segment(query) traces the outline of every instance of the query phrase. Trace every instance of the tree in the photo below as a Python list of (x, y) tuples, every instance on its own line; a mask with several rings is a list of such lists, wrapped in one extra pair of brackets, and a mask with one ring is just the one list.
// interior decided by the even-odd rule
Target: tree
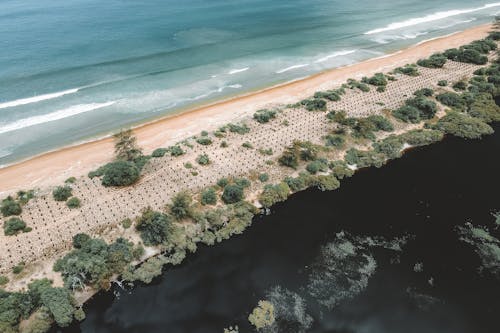
[(172, 203), (169, 208), (171, 213), (175, 219), (180, 220), (184, 219), (192, 215), (192, 199), (190, 195), (186, 192), (180, 192), (173, 197)]
[(59, 186), (54, 189), (52, 193), (53, 195), (54, 200), (59, 201), (66, 201), (72, 194), (72, 189), (70, 186), (64, 185), (66, 186)]
[(75, 310), (74, 306), (75, 302), (69, 290), (62, 288), (55, 288), (51, 286), (51, 281), (45, 279), (37, 280), (28, 285), (29, 291), (37, 299), (39, 299), (40, 304), (46, 307), (58, 325), (62, 327), (67, 327), (72, 323)]
[(142, 150), (138, 147), (136, 138), (133, 134), (132, 129), (123, 130), (118, 133), (114, 135), (115, 143), (115, 155), (118, 160), (128, 161), (132, 161), (143, 155), (142, 154)]
[(452, 111), (443, 117), (434, 125), (434, 129), (440, 130), (448, 134), (451, 134), (459, 137), (471, 139), (477, 139), (483, 137), (481, 136), (492, 134), (493, 130), (490, 126), (480, 119), (471, 117), (463, 113)]
[(268, 208), (276, 203), (284, 201), (287, 199), (290, 192), (290, 188), (286, 182), (282, 182), (276, 185), (266, 185), (263, 192), (259, 196), (259, 201), (264, 207)]
[(2, 200), (2, 204), (1, 205), (0, 210), (3, 216), (6, 217), (14, 215), (20, 215), (22, 211), (21, 205), (10, 196), (6, 197), (8, 198)]
[(172, 219), (169, 215), (154, 211), (150, 208), (143, 211), (141, 216), (137, 220), (136, 225), (136, 229), (140, 232), (141, 238), (146, 246), (151, 246), (159, 245), (166, 242), (172, 232)]
[(84, 233), (80, 233), (73, 236), (72, 242), (74, 248), (79, 249), (81, 248), (91, 240), (91, 237), (88, 235)]
[(14, 217), (4, 222), (3, 229), (4, 227), (4, 233), (6, 236), (10, 236), (15, 235), (21, 231), (26, 230), (26, 223), (22, 220), (16, 217)]
[(222, 199), (226, 204), (230, 204), (238, 202), (242, 200), (244, 196), (244, 191), (242, 187), (235, 184), (229, 184), (224, 187), (223, 195), (222, 193)]
[(105, 186), (126, 186), (130, 185), (134, 183), (139, 179), (140, 173), (139, 169), (134, 163), (127, 161), (117, 161), (115, 162), (108, 163), (105, 167), (104, 175), (102, 179), (102, 184)]

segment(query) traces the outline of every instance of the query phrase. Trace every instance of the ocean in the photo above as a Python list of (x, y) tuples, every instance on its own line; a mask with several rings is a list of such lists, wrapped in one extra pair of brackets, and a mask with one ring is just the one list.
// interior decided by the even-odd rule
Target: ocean
[(186, 0), (182, 1), (162, 0), (104, 0), (2, 0), (0, 5), (0, 165), (6, 165), (37, 154), (109, 134), (121, 128), (132, 126), (194, 106), (307, 76), (328, 69), (384, 55), (424, 40), (448, 34), (491, 21), (500, 11), (500, 2), (453, 0), (433, 1), (423, 0), (357, 1), (335, 0)]

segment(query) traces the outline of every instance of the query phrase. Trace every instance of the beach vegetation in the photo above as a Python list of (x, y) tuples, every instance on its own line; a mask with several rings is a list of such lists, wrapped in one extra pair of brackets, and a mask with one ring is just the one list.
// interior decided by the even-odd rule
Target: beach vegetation
[(137, 140), (133, 133), (131, 129), (126, 130), (122, 130), (113, 136), (115, 141), (115, 155), (117, 160), (129, 161), (133, 161), (142, 155), (142, 151), (137, 144)]
[(452, 92), (443, 92), (445, 93), (437, 94), (436, 99), (442, 104), (458, 110), (460, 110), (464, 109), (465, 105), (465, 101), (463, 100), (462, 96), (456, 93)]
[(341, 95), (339, 94), (337, 90), (329, 90), (325, 91), (320, 91), (315, 93), (314, 96), (315, 99), (326, 99), (330, 101), (338, 101), (341, 99)]
[(264, 183), (268, 181), (269, 179), (269, 175), (266, 173), (262, 173), (260, 174), (259, 174), (258, 178), (260, 182)]
[(300, 102), (300, 104), (304, 106), (308, 111), (326, 111), (327, 109), (327, 102), (322, 99), (316, 98), (312, 98), (314, 99), (307, 99)]
[(16, 215), (20, 215), (22, 213), (22, 209), (21, 204), (12, 197), (8, 196), (7, 198), (3, 199), (0, 208), (1, 214), (5, 217)]
[(158, 148), (154, 150), (151, 155), (152, 157), (157, 158), (164, 157), (167, 152), (169, 151), (168, 148)]
[(227, 148), (228, 147), (228, 143), (226, 141), (222, 141), (220, 145), (221, 148)]
[(171, 215), (177, 220), (182, 220), (192, 216), (193, 215), (192, 198), (190, 194), (184, 191), (175, 195), (172, 199), (172, 203), (168, 207)]
[(401, 136), (403, 142), (413, 146), (421, 146), (428, 145), (435, 142), (442, 140), (444, 136), (443, 132), (438, 130), (433, 130), (415, 129), (417, 130), (412, 130), (401, 135)]
[(362, 168), (374, 166), (379, 168), (385, 164), (386, 158), (385, 154), (380, 153), (372, 150), (368, 151), (361, 151), (354, 148), (350, 148), (346, 153), (344, 158), (346, 162), (350, 165), (355, 165), (359, 168)]
[(455, 90), (464, 91), (467, 89), (468, 83), (464, 80), (460, 80), (453, 84), (452, 88)]
[(201, 197), (200, 201), (202, 205), (215, 205), (217, 202), (217, 195), (215, 190), (211, 187), (209, 187), (201, 192)]
[(438, 84), (438, 86), (444, 87), (448, 85), (448, 81), (446, 80), (439, 80), (437, 84)]
[(235, 177), (234, 182), (237, 186), (243, 187), (241, 188), (246, 188), (250, 187), (251, 183), (247, 178), (236, 178)]
[(255, 120), (259, 123), (264, 124), (262, 123), (267, 123), (271, 120), (275, 118), (277, 113), (275, 110), (261, 109), (263, 110), (258, 110), (255, 114), (254, 112), (253, 119)]
[(229, 184), (229, 179), (227, 178), (220, 178), (217, 182), (217, 186), (218, 186), (222, 189), (227, 185)]
[(125, 218), (125, 219), (121, 221), (121, 224), (124, 229), (129, 229), (132, 225), (133, 223), (131, 219), (129, 218)]
[(59, 201), (65, 201), (70, 197), (72, 196), (72, 189), (70, 186), (64, 185), (66, 186), (59, 186), (54, 189), (52, 193), (54, 200)]
[(285, 201), (287, 199), (290, 192), (290, 188), (286, 182), (282, 182), (275, 185), (267, 184), (264, 188), (263, 192), (260, 194), (258, 199), (262, 206), (268, 208), (277, 203)]
[(270, 156), (273, 155), (273, 150), (271, 148), (263, 149), (265, 148), (260, 148), (259, 151), (259, 153), (266, 156)]
[(469, 103), (468, 110), (468, 114), (473, 117), (478, 118), (487, 123), (500, 121), (500, 107), (496, 104), (494, 99), (491, 94), (483, 93), (475, 94), (473, 99), (471, 103)]
[(202, 154), (197, 157), (196, 162), (200, 165), (204, 166), (210, 164), (210, 160), (207, 154)]
[(423, 88), (414, 92), (414, 95), (418, 97), (429, 97), (433, 96), (434, 92), (434, 90), (430, 88)]
[(170, 215), (155, 211), (150, 208), (146, 208), (142, 213), (136, 220), (136, 230), (140, 232), (141, 238), (146, 246), (154, 246), (162, 244), (167, 242), (173, 230), (173, 220)]
[(103, 186), (128, 186), (133, 184), (139, 179), (140, 175), (140, 170), (135, 163), (128, 161), (117, 161), (106, 164), (104, 167), (103, 177), (101, 182)]
[[(19, 190), (16, 194), (16, 198), (22, 206), (26, 204), (32, 199), (35, 197), (35, 191), (33, 190)], [(74, 179), (75, 182), (76, 180), (76, 178), (72, 177), (69, 178), (69, 180)], [(66, 182), (68, 181), (67, 179)]]
[(331, 175), (321, 175), (315, 176), (310, 180), (312, 180), (309, 186), (310, 187), (314, 187), (321, 191), (331, 191), (335, 190), (340, 187), (340, 183), (338, 179), (333, 175), (329, 174)]
[(447, 61), (447, 57), (442, 54), (434, 54), (429, 57), (429, 58), (425, 59), (421, 59), (417, 61), (417, 65), (428, 68), (442, 68), (445, 64)]
[(4, 234), (7, 236), (12, 236), (17, 234), (22, 231), (25, 232), (29, 231), (32, 229), (28, 229), (26, 224), (24, 221), (17, 217), (13, 217), (3, 222), (5, 223), (3, 224)]
[(410, 123), (418, 123), (425, 119), (430, 119), (434, 117), (437, 111), (437, 106), (435, 102), (428, 99), (422, 96), (418, 96), (413, 98), (406, 100), (405, 105), (393, 111), (392, 114), (394, 117), (402, 121)]
[(414, 64), (408, 64), (402, 67), (397, 67), (393, 72), (397, 74), (401, 74), (414, 77), (417, 76), (421, 75), (420, 74), (416, 65)]
[(474, 118), (464, 113), (454, 111), (450, 111), (447, 115), (439, 119), (437, 123), (431, 128), (443, 131), (444, 133), (468, 139), (478, 139), (485, 135), (489, 135), (493, 133), (493, 129), (489, 125), (479, 118)]
[(210, 145), (212, 144), (212, 140), (210, 138), (206, 137), (199, 137), (201, 138), (197, 138), (196, 141), (198, 144), (206, 146), (206, 145)]
[(64, 183), (67, 184), (74, 184), (76, 182), (76, 178), (74, 177), (70, 177), (66, 179)]
[(372, 85), (380, 87), (381, 86), (385, 87), (386, 86), (388, 82), (386, 76), (382, 73), (377, 73), (370, 77), (363, 77), (361, 81), (361, 82)]
[(358, 89), (362, 91), (363, 92), (369, 92), (370, 90), (370, 88), (366, 83), (360, 82), (354, 79), (348, 79), (347, 82), (347, 86), (351, 89)]
[(329, 167), (332, 171), (332, 175), (336, 177), (337, 179), (341, 179), (348, 178), (354, 175), (354, 170), (350, 169), (345, 161), (339, 160), (334, 161), (330, 162)]
[(187, 162), (185, 164), (184, 162), (184, 167), (187, 169), (191, 169), (195, 167), (191, 164), (193, 163)]
[(328, 169), (328, 161), (320, 158), (320, 159), (315, 160), (307, 164), (306, 169), (309, 173), (314, 174), (318, 173), (319, 172), (326, 172)]
[(250, 142), (246, 141), (248, 142), (244, 142), (242, 145), (242, 147), (249, 149), (253, 149), (253, 146)]
[(386, 90), (386, 86), (378, 86), (376, 90), (378, 92), (385, 92)]
[(345, 136), (340, 134), (328, 134), (328, 135), (324, 137), (325, 141), (325, 145), (328, 147), (333, 147), (340, 148), (344, 146), (345, 142)]
[(81, 206), (81, 202), (79, 198), (75, 197), (72, 197), (68, 199), (66, 203), (67, 206), (72, 209), (75, 208), (79, 208)]
[(372, 144), (375, 152), (383, 154), (391, 159), (399, 158), (401, 155), (401, 150), (402, 152), (404, 142), (403, 142), (401, 137), (392, 135)]
[(17, 275), (21, 273), (24, 270), (25, 266), (25, 262), (20, 262), (12, 268), (12, 272)]
[(244, 196), (244, 187), (240, 186), (236, 184), (229, 184), (224, 187), (224, 189), (222, 195), (222, 200), (227, 204), (231, 204), (239, 202), (243, 200)]
[(185, 152), (179, 145), (175, 145), (168, 148), (168, 149), (171, 155), (172, 156), (176, 157), (185, 154)]
[(233, 124), (231, 123), (227, 125), (229, 129), (230, 132), (239, 134), (241, 135), (246, 134), (250, 132), (250, 128), (244, 123), (240, 124)]

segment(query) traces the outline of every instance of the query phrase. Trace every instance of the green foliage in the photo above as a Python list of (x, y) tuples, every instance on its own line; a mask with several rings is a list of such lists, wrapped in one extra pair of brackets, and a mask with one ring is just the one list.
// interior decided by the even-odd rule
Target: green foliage
[(273, 150), (270, 148), (267, 149), (261, 148), (260, 147), (259, 152), (260, 154), (269, 156), (273, 155)]
[(327, 160), (323, 159), (317, 159), (317, 160), (310, 162), (306, 167), (306, 169), (309, 173), (314, 174), (318, 173), (319, 172), (326, 172), (328, 169), (328, 164)]
[(76, 178), (74, 177), (70, 177), (66, 179), (65, 182), (67, 184), (74, 184), (76, 182)]
[(363, 92), (369, 92), (370, 90), (369, 86), (367, 84), (360, 82), (357, 81), (353, 79), (348, 79), (347, 84), (350, 89), (354, 89), (356, 88), (362, 91)]
[(440, 130), (448, 134), (464, 138), (472, 139), (476, 139), (480, 138), (485, 135), (493, 134), (493, 129), (486, 123), (480, 119), (471, 117), (463, 113), (452, 111), (446, 115), (439, 120), (433, 127), (435, 129)]
[(19, 274), (23, 271), (25, 267), (25, 263), (23, 262), (18, 263), (16, 266), (15, 265), (12, 269), (12, 272), (17, 275), (18, 274)]
[(204, 205), (215, 205), (217, 202), (217, 198), (216, 191), (212, 188), (211, 187), (202, 191), (201, 196), (201, 204)]
[(54, 200), (59, 201), (66, 201), (72, 194), (72, 188), (68, 186), (58, 186), (52, 192)]
[(241, 135), (246, 134), (250, 132), (250, 128), (245, 124), (244, 123), (242, 124), (229, 124), (227, 125), (229, 129), (230, 132), (236, 133)]
[(418, 129), (416, 130), (412, 130), (401, 135), (402, 140), (407, 143), (413, 146), (421, 146), (428, 145), (435, 142), (439, 141), (443, 139), (443, 132), (436, 130), (426, 130)]
[(487, 63), (489, 58), (485, 55), (491, 51), (496, 49), (496, 43), (490, 40), (484, 39), (486, 40), (480, 40), (474, 41), (467, 45), (462, 46), (458, 49), (448, 49), (443, 53), (448, 59), (452, 60), (466, 63), (470, 63), (478, 65), (483, 65)]
[(393, 111), (392, 114), (394, 117), (404, 122), (411, 123), (418, 123), (421, 121), (420, 117), (420, 113), (418, 109), (412, 106), (406, 105), (403, 106)]
[(118, 160), (129, 161), (133, 161), (141, 156), (142, 156), (142, 151), (137, 145), (137, 140), (133, 135), (132, 130), (123, 130), (118, 133), (114, 135), (115, 143), (115, 155)]
[(242, 145), (242, 147), (249, 149), (253, 149), (253, 146), (250, 142), (246, 141), (248, 142), (244, 142)]
[(127, 219), (122, 220), (121, 225), (122, 225), (124, 229), (129, 229), (132, 225), (133, 222), (132, 221), (130, 218), (125, 218)]
[(151, 156), (155, 158), (159, 158), (165, 156), (165, 154), (169, 151), (168, 148), (157, 148), (152, 152)]
[(467, 83), (468, 82), (460, 80), (462, 81), (457, 81), (452, 87), (454, 88), (452, 89), (464, 91), (467, 89)]
[(468, 110), (468, 114), (473, 117), (478, 118), (487, 123), (500, 121), (500, 108), (495, 102), (491, 94), (480, 93), (475, 95), (473, 100), (470, 104)]
[(326, 103), (327, 102), (322, 99), (316, 98), (312, 98), (314, 99), (307, 99), (300, 102), (300, 104), (304, 106), (308, 111), (326, 111)]
[(201, 145), (210, 145), (212, 144), (212, 140), (208, 137), (201, 137), (197, 139), (196, 138), (196, 142)]
[(354, 171), (348, 167), (347, 163), (344, 161), (338, 160), (336, 161), (332, 161), (329, 165), (329, 167), (332, 171), (332, 175), (336, 177), (338, 179), (342, 179), (350, 177), (354, 175)]
[(417, 61), (417, 65), (428, 68), (442, 68), (445, 64), (447, 61), (447, 57), (441, 54), (434, 54), (429, 57), (429, 58), (425, 59), (421, 59)]
[(221, 148), (227, 148), (228, 147), (228, 143), (226, 141), (222, 141), (220, 145)]
[(317, 92), (314, 94), (314, 98), (319, 99), (323, 98), (332, 101), (338, 101), (342, 98), (341, 97), (337, 90), (329, 90), (327, 91)]
[(374, 143), (373, 146), (375, 152), (384, 154), (386, 156), (391, 159), (397, 158), (401, 156), (401, 151), (403, 147), (403, 142), (399, 136), (392, 135), (380, 141)]
[(444, 105), (447, 106), (451, 107), (455, 109), (462, 110), (465, 106), (465, 102), (463, 99), (459, 94), (451, 92), (446, 92), (438, 95), (436, 97), (437, 100)]
[(343, 135), (337, 134), (330, 134), (326, 136), (325, 137), (325, 145), (329, 147), (335, 147), (340, 148), (344, 146), (345, 142), (345, 138)]
[(259, 110), (253, 115), (253, 119), (262, 124), (264, 123), (268, 123), (268, 122), (276, 117), (276, 111), (272, 110), (264, 109), (260, 110)]
[(287, 147), (286, 149), (278, 161), (281, 165), (293, 168), (295, 169), (298, 165), (299, 159), (305, 161), (312, 161), (318, 158), (317, 157), (318, 151), (320, 147), (311, 143), (307, 141), (304, 142), (300, 141), (295, 141), (291, 147)]
[(0, 208), (0, 210), (3, 216), (6, 217), (14, 215), (20, 215), (22, 211), (22, 209), (20, 203), (15, 200), (10, 196), (9, 196), (5, 199), (3, 199)]
[(405, 101), (405, 105), (393, 111), (392, 114), (395, 118), (399, 119), (405, 122), (414, 123), (418, 123), (424, 119), (430, 119), (434, 117), (437, 111), (437, 106), (435, 102), (430, 100), (426, 98), (421, 95), (419, 95), (414, 98), (409, 99)]
[(19, 218), (15, 217), (13, 217), (8, 220), (4, 221), (3, 227), (5, 236), (10, 236), (18, 234), (19, 232), (27, 230), (27, 226), (25, 222)]
[(368, 117), (367, 116), (367, 120), (372, 123), (375, 128), (375, 131), (380, 131), (391, 132), (395, 129), (394, 128), (392, 124), (388, 119), (381, 115), (372, 115)]
[(282, 182), (273, 186), (269, 184), (265, 186), (263, 192), (259, 196), (259, 201), (264, 207), (268, 208), (276, 203), (285, 201), (287, 199), (290, 192), (290, 188), (286, 182)]
[(170, 235), (172, 231), (172, 219), (169, 215), (154, 211), (150, 208), (148, 208), (142, 212), (141, 216), (137, 218), (136, 223), (136, 230), (140, 232), (141, 238), (146, 246), (154, 246), (159, 245), (165, 243), (169, 240)]
[(34, 298), (39, 300), (40, 304), (46, 307), (58, 325), (62, 327), (67, 327), (72, 323), (75, 310), (74, 306), (75, 302), (69, 290), (62, 288), (55, 288), (51, 286), (51, 281), (45, 279), (35, 281), (28, 285), (29, 292), (33, 295)]
[(323, 191), (331, 191), (336, 189), (340, 187), (340, 183), (337, 178), (333, 175), (317, 175), (319, 176), (314, 176), (310, 185), (311, 187), (315, 187), (320, 190)]
[(421, 75), (419, 74), (417, 66), (414, 64), (408, 64), (403, 67), (397, 67), (394, 71), (394, 73), (408, 75), (406, 76), (411, 76), (413, 77)]
[(500, 40), (500, 31), (493, 31), (491, 32), (490, 32), (487, 38), (490, 39), (497, 41)]
[(298, 163), (299, 159), (298, 155), (294, 149), (292, 148), (287, 148), (278, 160), (278, 161), (280, 165), (289, 167), (295, 169), (298, 167)]
[(66, 203), (69, 208), (79, 208), (81, 206), (81, 202), (79, 198), (75, 197), (71, 197)]
[(382, 73), (377, 73), (370, 77), (363, 77), (361, 82), (376, 86), (386, 86), (388, 82), (384, 74)]
[(238, 186), (242, 187), (243, 188), (248, 188), (251, 184), (251, 183), (248, 179), (244, 178), (236, 178), (235, 180), (234, 178), (234, 183)]
[(91, 237), (88, 235), (84, 233), (79, 233), (74, 236), (72, 241), (73, 243), (73, 247), (77, 249), (79, 249), (86, 245), (90, 240), (91, 242)]
[(262, 173), (260, 174), (259, 174), (258, 178), (260, 182), (264, 183), (268, 181), (269, 179), (269, 175), (266, 173)]
[(210, 164), (210, 160), (207, 154), (202, 154), (198, 156), (196, 160), (197, 163), (203, 166)]
[(223, 188), (227, 185), (229, 184), (229, 180), (226, 178), (222, 178), (217, 181), (217, 185), (222, 189)]
[(433, 96), (434, 92), (433, 89), (429, 88), (423, 88), (414, 92), (414, 95), (418, 97), (429, 97)]
[(345, 161), (350, 165), (355, 165), (359, 168), (374, 166), (378, 168), (384, 165), (386, 160), (385, 154), (373, 151), (362, 151), (352, 148), (347, 151), (345, 157)]
[(244, 189), (243, 187), (236, 184), (229, 184), (224, 187), (224, 188), (222, 196), (222, 200), (227, 204), (231, 204), (239, 202), (244, 199)]
[(192, 216), (193, 211), (192, 210), (192, 199), (188, 192), (180, 192), (173, 197), (171, 205), (169, 207), (171, 215), (177, 220), (181, 220)]
[(185, 154), (185, 152), (179, 145), (175, 145), (168, 148), (168, 149), (171, 155), (172, 156), (176, 157)]
[(441, 80), (437, 82), (438, 86), (444, 87), (448, 85), (448, 81), (446, 80)]
[(5, 276), (0, 276), (0, 286), (6, 285), (9, 281), (9, 279)]
[(102, 185), (106, 186), (128, 186), (133, 184), (139, 179), (140, 175), (140, 171), (138, 167), (132, 162), (126, 161), (115, 161), (117, 162), (112, 162), (105, 165), (104, 170), (102, 181)]

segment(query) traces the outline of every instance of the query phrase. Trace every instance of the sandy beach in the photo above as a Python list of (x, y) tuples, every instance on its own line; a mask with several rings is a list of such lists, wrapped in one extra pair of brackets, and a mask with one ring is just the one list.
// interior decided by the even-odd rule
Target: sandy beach
[[(204, 130), (210, 131), (220, 125), (250, 116), (255, 110), (275, 105), (293, 103), (311, 95), (316, 91), (328, 89), (336, 86), (350, 78), (358, 78), (382, 71), (386, 72), (396, 67), (415, 62), (436, 52), (459, 46), (484, 37), (491, 30), (491, 24), (485, 24), (451, 35), (427, 41), (383, 57), (376, 58), (352, 65), (327, 71), (306, 78), (193, 109), (139, 126), (135, 130), (139, 145), (144, 148), (145, 153), (149, 153), (155, 148), (167, 146)], [(80, 176), (111, 160), (113, 156), (113, 145), (111, 137), (65, 148), (38, 156), (0, 169), (0, 195), (21, 189), (41, 188), (60, 183), (70, 176)]]

